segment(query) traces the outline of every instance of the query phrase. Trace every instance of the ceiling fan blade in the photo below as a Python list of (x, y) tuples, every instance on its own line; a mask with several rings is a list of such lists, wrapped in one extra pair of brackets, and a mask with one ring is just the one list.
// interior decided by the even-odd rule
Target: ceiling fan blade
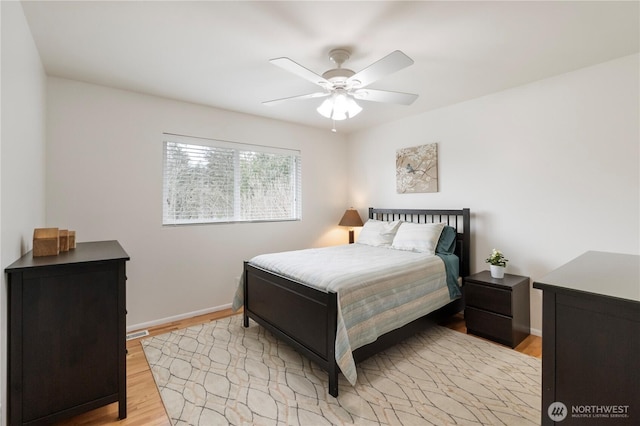
[(318, 92), (314, 93), (278, 99), (262, 102), (265, 105), (272, 106), (286, 101), (293, 100), (298, 100), (315, 98), (319, 98), (329, 96), (330, 92)]
[[(392, 73), (396, 72), (413, 64), (415, 62), (405, 54), (399, 50), (393, 52), (350, 77), (347, 81), (349, 83), (354, 83), (354, 86), (360, 88), (365, 87), (383, 77)], [(359, 82), (356, 86), (355, 81)]]
[(368, 101), (409, 105), (413, 103), (418, 98), (418, 94), (413, 94), (371, 89), (362, 89), (351, 92), (356, 99)]
[(332, 85), (330, 82), (321, 76), (286, 57), (282, 57), (269, 60), (271, 63), (281, 68), (299, 76), (315, 84), (325, 87)]

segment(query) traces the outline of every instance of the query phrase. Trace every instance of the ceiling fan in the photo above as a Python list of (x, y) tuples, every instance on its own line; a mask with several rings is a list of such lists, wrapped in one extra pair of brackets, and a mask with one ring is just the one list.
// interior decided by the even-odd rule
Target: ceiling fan
[(286, 57), (271, 59), (271, 63), (322, 87), (324, 91), (262, 102), (266, 105), (274, 105), (285, 101), (327, 97), (327, 99), (316, 109), (321, 115), (334, 120), (342, 120), (353, 117), (359, 113), (362, 109), (355, 100), (359, 100), (407, 105), (412, 104), (419, 95), (413, 94), (366, 88), (371, 84), (385, 76), (412, 65), (414, 61), (401, 51), (397, 50), (358, 72), (342, 67), (343, 63), (352, 55), (348, 49), (339, 48), (329, 51), (329, 58), (338, 66), (319, 75)]

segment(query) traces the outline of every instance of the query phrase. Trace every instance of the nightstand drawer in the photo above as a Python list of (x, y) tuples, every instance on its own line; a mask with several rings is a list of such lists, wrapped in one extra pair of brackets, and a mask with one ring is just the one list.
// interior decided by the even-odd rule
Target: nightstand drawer
[(466, 305), (472, 307), (478, 308), (508, 316), (512, 316), (512, 308), (511, 300), (512, 292), (508, 290), (503, 290), (483, 285), (476, 284), (472, 282), (467, 282), (465, 288)]
[(465, 307), (465, 319), (467, 330), (470, 333), (485, 337), (513, 347), (512, 320), (510, 317), (505, 316), (470, 307)]

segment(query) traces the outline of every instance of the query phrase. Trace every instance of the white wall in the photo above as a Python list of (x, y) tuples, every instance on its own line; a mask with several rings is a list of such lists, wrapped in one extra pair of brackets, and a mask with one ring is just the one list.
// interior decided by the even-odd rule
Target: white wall
[[(2, 1), (0, 5), (1, 23), (1, 84), (0, 190), (0, 265), (3, 269), (31, 249), (33, 229), (44, 225), (45, 209), (44, 198), (44, 179), (45, 167), (44, 154), (45, 132), (45, 89), (46, 77), (20, 3)], [(2, 273), (0, 293), (0, 405), (0, 424), (5, 424), (7, 340), (6, 324), (7, 294), (6, 275)]]
[[(351, 198), (358, 207), (471, 208), (473, 233), (472, 254), (472, 273), (488, 268), (484, 261), (493, 247), (502, 249), (510, 260), (507, 272), (529, 276), (535, 280), (588, 250), (608, 251), (640, 254), (639, 113), (639, 58), (637, 54), (373, 128), (350, 136), (349, 141), (350, 173), (349, 177)], [(397, 194), (395, 188), (395, 153), (396, 149), (438, 142), (440, 191), (433, 194)], [(531, 290), (532, 329), (537, 334), (541, 333), (541, 291)]]
[[(48, 78), (47, 163), (47, 224), (76, 230), (78, 241), (117, 239), (132, 258), (127, 267), (127, 282), (128, 329), (226, 307), (230, 304), (242, 269), (242, 262), (260, 253), (346, 243), (346, 231), (336, 226), (349, 203), (345, 182), (347, 173), (345, 136), (324, 131), (272, 120), (57, 78)], [(172, 227), (162, 227), (162, 190), (163, 132), (298, 149), (302, 151), (303, 183), (303, 220), (298, 222), (230, 224)]]

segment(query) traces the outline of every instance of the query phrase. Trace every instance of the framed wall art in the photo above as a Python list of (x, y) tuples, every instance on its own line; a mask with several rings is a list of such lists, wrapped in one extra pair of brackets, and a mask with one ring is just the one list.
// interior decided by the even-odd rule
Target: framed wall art
[(437, 143), (423, 145), (414, 147), (400, 149), (396, 151), (396, 169), (397, 193), (427, 193), (438, 192), (438, 164)]

